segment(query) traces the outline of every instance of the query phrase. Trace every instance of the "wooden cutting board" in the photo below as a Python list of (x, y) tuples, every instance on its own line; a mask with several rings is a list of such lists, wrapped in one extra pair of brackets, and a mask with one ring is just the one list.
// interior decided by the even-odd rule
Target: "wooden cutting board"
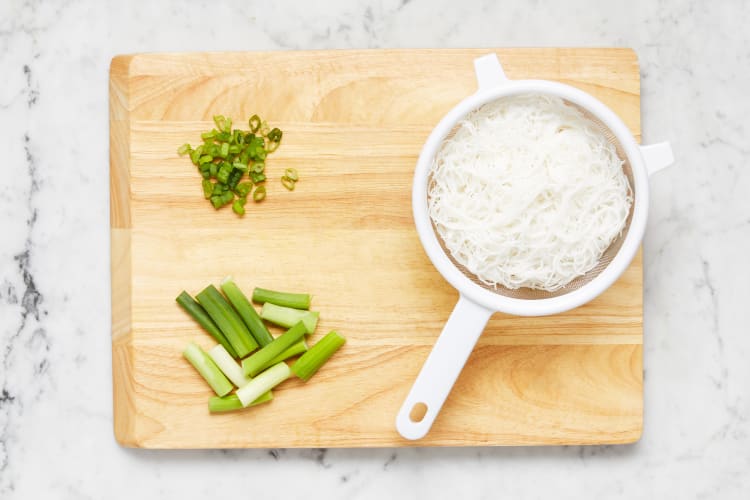
[[(596, 96), (618, 113), (636, 136), (640, 137), (639, 70), (635, 53), (628, 49), (442, 49), (438, 50), (381, 50), (239, 53), (143, 54), (113, 58), (110, 78), (112, 327), (115, 436), (122, 445), (152, 448), (527, 445), (626, 443), (638, 440), (642, 427), (642, 264), (640, 254), (615, 286), (586, 306), (554, 317), (526, 318), (494, 315), (428, 436), (417, 443), (401, 439), (394, 428), (395, 415), (458, 297), (436, 271), (422, 250), (411, 219), (410, 192), (414, 165), (425, 138), (442, 115), (475, 89), (472, 59), (495, 50), (510, 78), (552, 79), (574, 85)], [(189, 339), (209, 348), (213, 342), (173, 302), (183, 288), (192, 293), (231, 274), (246, 292), (257, 286), (314, 293), (313, 308), (322, 314), (314, 341), (332, 328), (344, 333), (349, 342), (307, 385), (292, 379), (276, 389), (273, 403), (233, 414), (209, 415), (205, 404), (212, 391), (180, 355)], [(199, 133), (212, 127), (212, 114), (226, 114), (241, 124), (255, 112), (284, 131), (283, 145), (268, 159), (268, 198), (239, 219), (227, 209), (217, 212), (202, 199), (199, 175), (188, 159), (177, 157), (176, 148), (184, 142), (199, 143)], [(297, 167), (302, 178), (294, 192), (287, 192), (278, 181), (285, 167)]]

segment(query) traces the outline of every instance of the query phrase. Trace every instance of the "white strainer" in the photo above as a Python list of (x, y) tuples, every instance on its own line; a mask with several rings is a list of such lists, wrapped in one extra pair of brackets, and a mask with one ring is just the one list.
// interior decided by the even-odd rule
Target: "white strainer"
[[(396, 425), (400, 434), (407, 439), (419, 439), (428, 432), (491, 314), (496, 311), (523, 316), (540, 316), (558, 313), (577, 307), (593, 299), (615, 282), (628, 266), (638, 250), (645, 230), (648, 207), (648, 176), (672, 163), (672, 152), (668, 143), (640, 147), (624, 123), (605, 105), (590, 95), (573, 87), (556, 82), (540, 80), (507, 80), (496, 56), (491, 54), (475, 60), (474, 64), (479, 88), (476, 93), (460, 102), (439, 122), (426, 141), (416, 165), (412, 197), (414, 219), (421, 242), (430, 260), (447, 281), (459, 291), (459, 300), (409, 393), (397, 416)], [(487, 286), (452, 258), (435, 229), (428, 212), (428, 194), (431, 166), (444, 140), (452, 134), (461, 119), (486, 103), (522, 94), (545, 94), (559, 97), (568, 104), (576, 107), (598, 126), (607, 139), (614, 145), (623, 163), (623, 170), (634, 194), (630, 214), (620, 237), (613, 242), (596, 267), (558, 291), (550, 292), (525, 288), (513, 289)]]

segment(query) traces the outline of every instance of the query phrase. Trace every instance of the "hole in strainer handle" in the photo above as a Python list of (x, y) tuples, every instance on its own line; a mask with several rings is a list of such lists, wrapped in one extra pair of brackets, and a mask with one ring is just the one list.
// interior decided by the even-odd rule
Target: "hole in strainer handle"
[[(424, 364), (397, 416), (396, 425), (398, 432), (406, 439), (419, 439), (427, 434), (492, 313), (491, 311), (461, 296), (438, 339)], [(423, 414), (418, 413), (423, 408)]]

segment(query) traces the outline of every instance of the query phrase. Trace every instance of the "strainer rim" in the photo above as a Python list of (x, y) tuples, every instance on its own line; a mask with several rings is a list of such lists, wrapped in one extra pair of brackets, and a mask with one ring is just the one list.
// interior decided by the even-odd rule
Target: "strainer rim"
[[(592, 300), (615, 282), (627, 268), (637, 252), (644, 234), (648, 208), (648, 174), (638, 145), (633, 135), (619, 117), (606, 105), (588, 93), (566, 84), (545, 80), (508, 80), (501, 85), (487, 89), (482, 89), (462, 100), (441, 119), (428, 137), (419, 156), (415, 170), (412, 195), (412, 211), (419, 238), (426, 253), (438, 271), (463, 296), (491, 310), (522, 316), (540, 316), (559, 313), (572, 309)], [(611, 131), (623, 148), (632, 169), (635, 196), (630, 227), (619, 250), (606, 268), (589, 282), (577, 289), (556, 297), (529, 299), (507, 297), (481, 287), (458, 269), (443, 250), (433, 229), (428, 210), (427, 197), (429, 175), (434, 157), (445, 138), (460, 120), (470, 112), (489, 102), (505, 97), (529, 93), (538, 93), (556, 96), (573, 103), (588, 111)]]

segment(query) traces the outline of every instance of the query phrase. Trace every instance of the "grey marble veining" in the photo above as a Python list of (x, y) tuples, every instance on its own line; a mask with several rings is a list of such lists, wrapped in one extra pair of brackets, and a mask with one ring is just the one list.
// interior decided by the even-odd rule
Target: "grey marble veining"
[[(223, 495), (281, 498), (319, 496), (329, 498), (750, 498), (750, 293), (746, 287), (750, 249), (750, 147), (746, 123), (750, 114), (750, 3), (741, 0), (702, 2), (695, 0), (461, 2), (416, 0), (312, 2), (165, 2), (27, 1), (6, 0), (0, 4), (0, 225), (0, 498), (200, 498)], [(120, 449), (112, 437), (109, 334), (107, 69), (111, 57), (118, 53), (177, 50), (249, 50), (377, 47), (564, 46), (633, 46), (641, 59), (643, 142), (672, 140), (677, 165), (652, 177), (651, 213), (645, 241), (645, 428), (642, 440), (635, 445), (603, 447), (329, 450), (148, 451)]]

